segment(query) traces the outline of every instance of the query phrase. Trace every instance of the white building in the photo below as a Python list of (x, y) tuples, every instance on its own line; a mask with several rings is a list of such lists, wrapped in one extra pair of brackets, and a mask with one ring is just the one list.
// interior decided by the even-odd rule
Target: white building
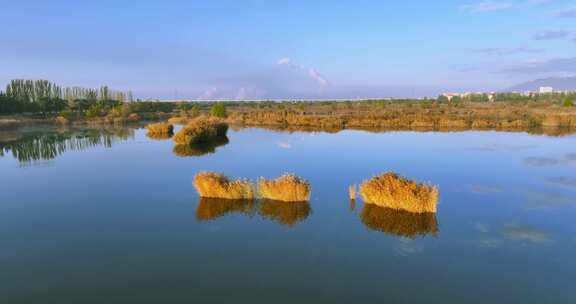
[(554, 92), (553, 88), (548, 86), (543, 86), (545, 87), (540, 87), (538, 92), (541, 94), (552, 93)]

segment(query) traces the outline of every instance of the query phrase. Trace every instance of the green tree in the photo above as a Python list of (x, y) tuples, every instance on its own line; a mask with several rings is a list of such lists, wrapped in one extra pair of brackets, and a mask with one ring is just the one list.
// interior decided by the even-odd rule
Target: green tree
[(212, 116), (219, 117), (223, 118), (227, 116), (226, 107), (224, 103), (216, 103), (211, 107), (210, 112), (210, 113)]
[(563, 101), (563, 106), (568, 107), (570, 107), (574, 105), (574, 103), (573, 99), (569, 98), (565, 98)]

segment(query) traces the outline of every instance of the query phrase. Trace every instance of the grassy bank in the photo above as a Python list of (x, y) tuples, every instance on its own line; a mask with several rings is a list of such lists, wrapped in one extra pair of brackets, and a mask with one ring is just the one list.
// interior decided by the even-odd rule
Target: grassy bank
[(345, 129), (414, 129), (437, 130), (524, 130), (540, 128), (563, 128), (576, 129), (576, 107), (547, 102), (461, 102), (457, 103), (429, 101), (411, 102), (343, 102), (298, 104), (284, 103), (274, 103), (264, 108), (242, 105), (231, 107), (228, 112), (228, 122), (240, 125), (251, 126), (263, 126), (281, 128), (319, 128), (335, 131)]

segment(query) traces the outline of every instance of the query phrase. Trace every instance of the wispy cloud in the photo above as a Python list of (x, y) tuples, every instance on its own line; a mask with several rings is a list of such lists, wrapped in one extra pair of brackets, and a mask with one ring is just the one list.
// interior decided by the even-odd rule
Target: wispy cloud
[(564, 187), (575, 188), (576, 188), (576, 178), (566, 177), (551, 177), (553, 178), (549, 178), (546, 180), (548, 183)]
[(542, 53), (546, 50), (539, 48), (518, 47), (516, 48), (486, 48), (474, 49), (472, 50), (473, 52), (487, 55), (494, 55), (501, 56), (506, 55), (523, 54), (527, 54)]
[(460, 6), (460, 10), (467, 12), (474, 13), (480, 13), (502, 11), (514, 8), (523, 8), (527, 7), (538, 6), (550, 3), (553, 0), (536, 0), (514, 1), (502, 1), (486, 0), (481, 2), (472, 3)]
[(531, 36), (533, 40), (552, 40), (567, 39), (576, 41), (576, 31), (574, 30), (541, 30), (543, 31), (536, 32), (531, 35)]
[(206, 100), (213, 99), (217, 96), (218, 92), (218, 89), (213, 87), (206, 90), (199, 96), (198, 97), (199, 100)]
[(508, 73), (512, 74), (517, 73), (523, 74), (546, 73), (554, 73), (565, 72), (572, 73), (576, 72), (576, 57), (571, 58), (558, 58), (542, 61), (532, 61), (520, 63), (503, 68), (498, 71), (500, 73)]
[(322, 76), (320, 72), (314, 68), (307, 68), (299, 64), (294, 63), (290, 58), (286, 57), (279, 59), (277, 62), (278, 65), (285, 65), (293, 69), (299, 70), (302, 71), (306, 71), (309, 77), (319, 84), (320, 86), (325, 87), (329, 86), (330, 84), (328, 80), (323, 76)]
[(553, 16), (561, 18), (576, 18), (576, 7), (571, 7), (573, 8), (568, 8), (560, 10), (553, 12)]
[(467, 12), (476, 13), (489, 12), (500, 11), (512, 8), (514, 4), (510, 2), (487, 1), (483, 1), (481, 2), (468, 4), (460, 6), (460, 10)]

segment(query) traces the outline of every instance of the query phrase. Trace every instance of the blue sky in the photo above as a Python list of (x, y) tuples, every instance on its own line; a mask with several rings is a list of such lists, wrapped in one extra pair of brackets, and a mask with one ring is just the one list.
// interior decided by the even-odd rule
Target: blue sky
[(2, 1), (0, 12), (2, 42), (0, 46), (0, 84), (14, 78), (49, 79), (64, 85), (97, 86), (104, 83), (116, 89), (131, 89), (141, 98), (302, 98), (434, 96), (443, 91), (498, 90), (524, 81), (553, 76), (571, 76), (576, 74), (576, 1), (551, 0), (437, 1), (243, 1), (42, 1)]

